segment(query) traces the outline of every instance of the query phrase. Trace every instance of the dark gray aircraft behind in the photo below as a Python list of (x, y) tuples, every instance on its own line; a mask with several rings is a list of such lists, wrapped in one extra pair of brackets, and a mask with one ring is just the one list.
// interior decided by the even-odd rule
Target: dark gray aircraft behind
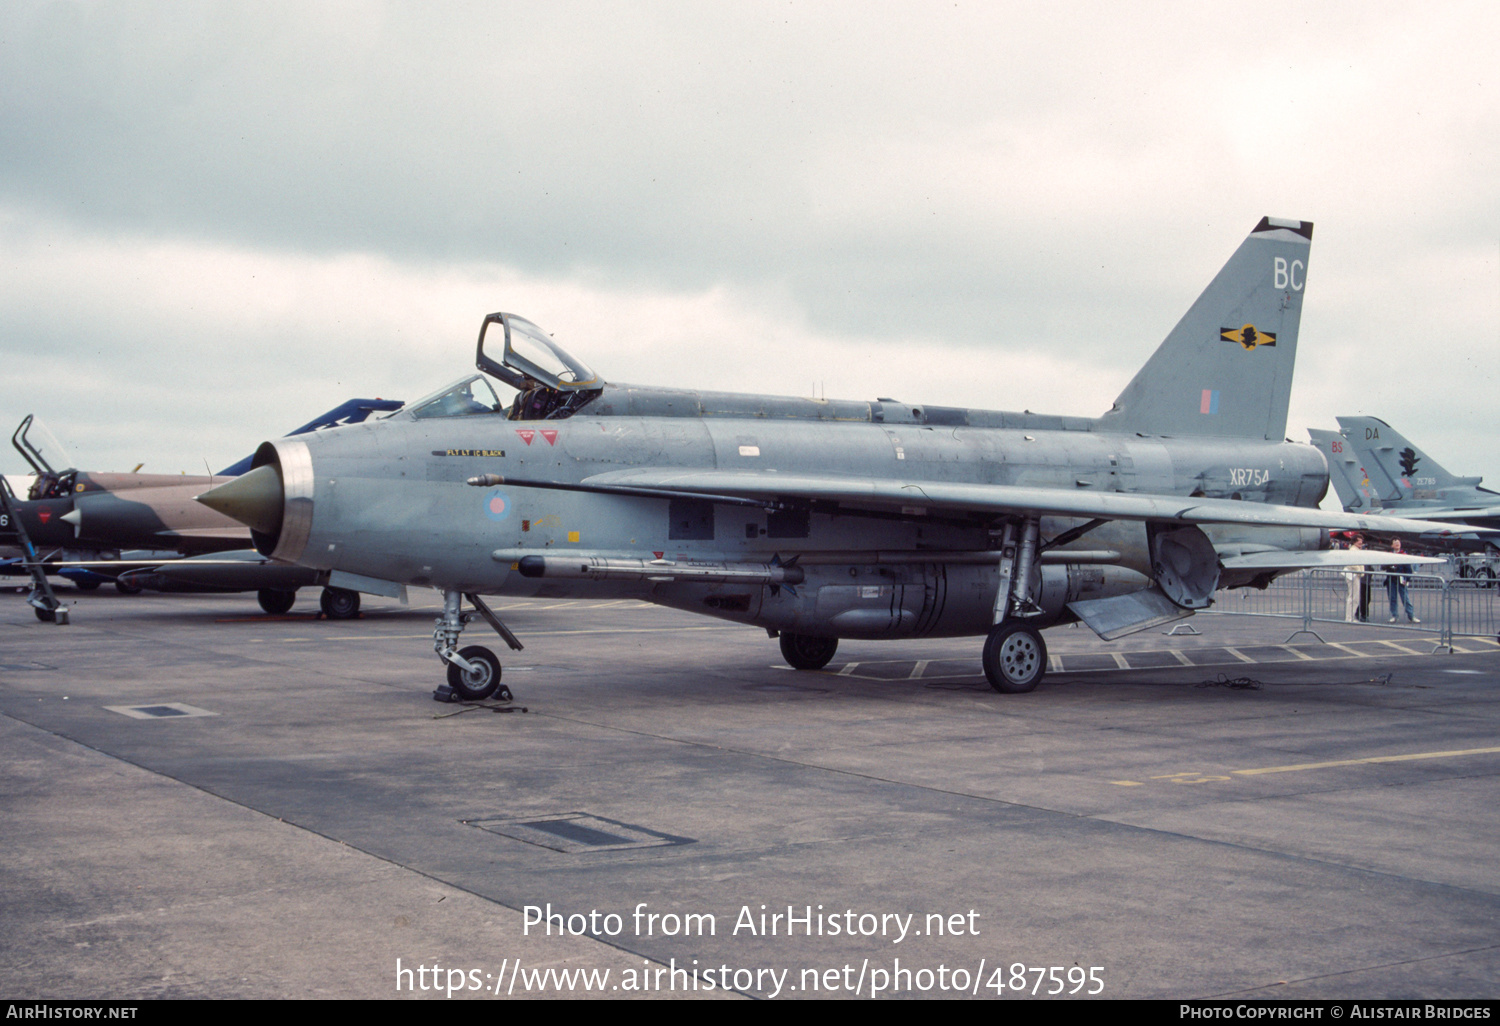
[[(1314, 445), (1322, 452), (1330, 465), (1330, 476), (1343, 509), (1420, 520), (1440, 520), (1491, 529), (1500, 527), (1500, 493), (1479, 486), (1482, 478), (1455, 476), (1381, 419), (1371, 417), (1338, 417), (1340, 432), (1309, 428)], [(1494, 553), (1494, 541), (1472, 535), (1447, 542), (1443, 547), (1475, 552)], [(1488, 579), (1495, 574), (1491, 566), (1466, 560), (1460, 563), (1460, 573), (1467, 576), (1471, 570)]]
[[(1042, 627), (1081, 619), (1107, 640), (1208, 607), (1216, 588), (1261, 585), (1289, 570), (1351, 563), (1348, 553), (1329, 549), (1328, 529), (1369, 529), (1372, 517), (1316, 509), (1327, 488), (1327, 465), (1314, 447), (1283, 440), (1312, 231), (1308, 222), (1263, 218), (1110, 409), (1097, 419), (877, 401), (835, 401), (664, 389), (606, 382), (527, 320), (503, 312), (483, 319), (474, 374), (377, 422), (264, 443), (244, 477), (206, 492), (199, 500), (249, 525), (260, 552), (322, 571), (439, 588), (446, 602), (433, 639), (455, 692), (481, 698), (499, 685), (500, 661), (483, 646), (458, 647), (465, 596), (513, 647), (520, 646), (480, 598), (482, 594), (636, 598), (766, 628), (794, 668), (817, 669), (832, 659), (839, 639), (983, 635), (982, 665), (997, 691), (1028, 692), (1048, 669)], [(1445, 525), (1381, 517), (1383, 529), (1423, 534)], [(507, 402), (492, 378), (517, 391)]]
[(1480, 486), (1481, 476), (1463, 477), (1452, 474), (1381, 419), (1371, 417), (1338, 417), (1340, 432), (1308, 429), (1315, 445), (1324, 453), (1338, 498), (1346, 510), (1384, 510), (1411, 519), (1438, 519), (1487, 527), (1500, 527), (1500, 493)]
[[(153, 567), (176, 554), (199, 556), (246, 549), (251, 540), (244, 526), (193, 501), (195, 495), (251, 467), (249, 456), (214, 476), (158, 475), (90, 472), (52, 466), (48, 452), (56, 459), (56, 444), (38, 446), (30, 440), (34, 419), (28, 415), (13, 434), (12, 444), (35, 471), (26, 499), (15, 503), (14, 512), (51, 571), (67, 576), (83, 589), (93, 588), (113, 577), (121, 591), (132, 592), (157, 583), (149, 574), (132, 580), (127, 568), (144, 564)], [(265, 566), (257, 553), (232, 553), (221, 561), (194, 559), (191, 571), (178, 572), (163, 564), (161, 578), (188, 578), (206, 590), (258, 590), (267, 612), (285, 612), (292, 604), (297, 586), (312, 583), (312, 574), (283, 566)], [(400, 409), (400, 400), (352, 399), (289, 433), (295, 435), (361, 422), (373, 413)], [(335, 617), (353, 616), (359, 608), (358, 592), (330, 587), (321, 599), (325, 614)], [(122, 550), (150, 550), (133, 559), (121, 559)], [(48, 611), (32, 599), (42, 619)]]

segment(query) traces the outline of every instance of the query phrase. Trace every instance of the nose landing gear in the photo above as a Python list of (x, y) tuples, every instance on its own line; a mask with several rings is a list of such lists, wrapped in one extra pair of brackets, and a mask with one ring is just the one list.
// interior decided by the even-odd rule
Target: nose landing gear
[(493, 695), (504, 701), (511, 701), (513, 696), (509, 689), (501, 684), (502, 668), (498, 657), (488, 648), (481, 646), (458, 647), (459, 636), (474, 615), (462, 611), (462, 601), (465, 597), (513, 650), (521, 650), (524, 646), (476, 594), (444, 591), (444, 610), (434, 629), (434, 649), (440, 659), (447, 664), (447, 684), (433, 693), (436, 700), (480, 701)]
[(460, 666), (458, 660), (450, 661), (447, 670), (448, 687), (463, 701), (479, 701), (491, 696), (498, 690), (500, 701), (512, 700), (513, 696), (507, 687), (502, 687), (500, 683), (502, 670), (498, 657), (488, 648), (481, 646), (467, 646), (456, 654), (467, 664), (467, 668)]

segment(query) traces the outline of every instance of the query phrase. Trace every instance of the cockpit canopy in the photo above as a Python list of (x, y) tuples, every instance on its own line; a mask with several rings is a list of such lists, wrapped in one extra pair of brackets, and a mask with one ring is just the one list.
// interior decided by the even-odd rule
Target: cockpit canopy
[[(498, 413), (511, 420), (561, 419), (570, 416), (600, 392), (604, 383), (587, 365), (566, 351), (535, 324), (512, 314), (496, 313), (486, 317), (481, 328), (476, 357), (478, 368), (486, 373), (470, 375), (406, 406), (403, 411), (415, 419), (444, 418)], [(486, 374), (516, 389), (517, 395), (502, 397)], [(486, 355), (486, 343), (502, 347), (502, 359), (498, 362)]]
[[(12, 445), (32, 467), (37, 477), (30, 486), (27, 499), (34, 500), (64, 497), (71, 493), (78, 473), (67, 450), (45, 426), (29, 413), (21, 422), (12, 437)], [(54, 467), (54, 462), (66, 469), (59, 470)]]
[(407, 405), (406, 409), (414, 419), (446, 418), (482, 414), (504, 413), (509, 404), (501, 400), (485, 375), (473, 374)]
[[(501, 312), (488, 315), (482, 324), (477, 351), (477, 364), (480, 369), (523, 391), (538, 385), (567, 392), (599, 389), (604, 383), (588, 366), (561, 347), (538, 326), (516, 315)], [(485, 353), (486, 342), (503, 341), (503, 357), (499, 364)], [(490, 337), (491, 328), (497, 324), (499, 329)]]

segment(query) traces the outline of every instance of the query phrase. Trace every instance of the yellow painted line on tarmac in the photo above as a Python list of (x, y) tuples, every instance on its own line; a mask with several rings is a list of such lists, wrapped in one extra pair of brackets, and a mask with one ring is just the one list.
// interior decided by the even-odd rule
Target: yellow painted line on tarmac
[(1235, 648), (1227, 646), (1223, 646), (1223, 650), (1229, 653), (1243, 662), (1254, 664), (1256, 660), (1247, 656)]
[(1313, 661), (1313, 657), (1295, 646), (1285, 645), (1279, 646), (1302, 660)]
[(1168, 649), (1174, 656), (1181, 665), (1188, 666), (1196, 666), (1180, 649)]
[(1408, 648), (1401, 643), (1385, 639), (1379, 639), (1379, 643), (1396, 649), (1410, 655), (1423, 655), (1424, 653)]
[(1330, 761), (1253, 769), (1231, 770), (1230, 774), (1243, 776), (1290, 772), (1359, 765), (1388, 763), (1500, 753), (1500, 747), (1482, 748), (1385, 756), (1377, 756), (1358, 759)]
[(1492, 651), (1496, 648), (1500, 648), (1500, 642), (1486, 638), (1469, 638), (1460, 639), (1465, 642), (1479, 643), (1482, 647), (1478, 649), (1471, 649), (1459, 647), (1456, 639), (1455, 644), (1455, 650), (1460, 653), (1465, 654), (1474, 654), (1486, 651)]

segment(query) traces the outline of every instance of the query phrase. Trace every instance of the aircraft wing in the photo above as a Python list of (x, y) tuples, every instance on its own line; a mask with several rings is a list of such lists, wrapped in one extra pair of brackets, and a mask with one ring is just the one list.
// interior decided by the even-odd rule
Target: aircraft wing
[(1341, 569), (1349, 567), (1377, 568), (1395, 565), (1441, 564), (1447, 561), (1442, 558), (1401, 554), (1364, 549), (1295, 550), (1272, 550), (1231, 555), (1221, 552), (1219, 561), (1225, 570), (1326, 569)]
[[(1434, 509), (1400, 509), (1400, 516), (1407, 519), (1429, 521), (1433, 520), (1454, 521), (1461, 521), (1467, 518), (1491, 518), (1500, 517), (1500, 506), (1490, 506), (1486, 507), (1453, 507)], [(1375, 514), (1383, 518), (1385, 514)], [(1475, 530), (1472, 526), (1468, 530)]]
[[(662, 493), (662, 497), (687, 497), (847, 503), (911, 514), (980, 512), (1146, 521), (1317, 528), (1420, 534), (1472, 533), (1490, 530), (1459, 524), (1221, 499), (1024, 486), (943, 482), (780, 473), (775, 471), (673, 470), (642, 468), (594, 475), (571, 489), (632, 494)], [(506, 477), (506, 482), (518, 486), (560, 486)]]

